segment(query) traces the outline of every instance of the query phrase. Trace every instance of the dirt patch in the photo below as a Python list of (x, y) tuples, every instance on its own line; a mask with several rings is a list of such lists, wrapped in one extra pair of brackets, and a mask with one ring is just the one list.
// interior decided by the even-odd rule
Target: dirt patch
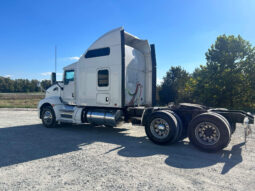
[(47, 129), (42, 126), (36, 111), (8, 111), (1, 109), (0, 114), (0, 190), (168, 190), (254, 190), (255, 163), (255, 138), (249, 138), (246, 147), (243, 142), (243, 130), (239, 125), (228, 147), (217, 153), (205, 153), (198, 150), (191, 145), (187, 139), (174, 145), (158, 146), (148, 140), (144, 132), (144, 128), (127, 124), (117, 128), (95, 127), (88, 125), (80, 125), (76, 126), (66, 125), (60, 128)]

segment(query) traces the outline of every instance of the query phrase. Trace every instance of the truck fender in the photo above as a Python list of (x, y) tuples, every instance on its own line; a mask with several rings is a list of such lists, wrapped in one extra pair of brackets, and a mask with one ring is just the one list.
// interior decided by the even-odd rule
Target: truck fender
[(57, 120), (60, 116), (59, 113), (59, 109), (58, 109), (62, 104), (63, 106), (63, 104), (59, 98), (60, 97), (54, 97), (56, 96), (52, 97), (51, 97), (43, 99), (38, 103), (38, 108), (37, 106), (38, 111), (38, 115), (40, 119), (41, 117), (42, 108), (45, 106), (51, 106), (53, 109), (55, 113), (56, 117)]

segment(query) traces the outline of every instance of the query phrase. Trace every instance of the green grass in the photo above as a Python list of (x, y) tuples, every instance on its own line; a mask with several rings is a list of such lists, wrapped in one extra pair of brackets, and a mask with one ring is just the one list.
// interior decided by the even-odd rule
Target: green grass
[(0, 108), (36, 108), (39, 101), (44, 98), (45, 94), (43, 93), (0, 93)]

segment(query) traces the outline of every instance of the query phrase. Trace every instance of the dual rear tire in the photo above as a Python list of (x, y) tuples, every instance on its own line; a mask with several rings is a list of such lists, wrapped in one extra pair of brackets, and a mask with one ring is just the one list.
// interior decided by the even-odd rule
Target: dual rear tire
[(145, 126), (145, 130), (146, 134), (149, 138), (149, 139), (155, 143), (160, 144), (164, 144), (177, 142), (182, 136), (183, 131), (183, 127), (181, 119), (177, 116), (174, 112), (166, 110), (161, 110), (163, 111), (159, 111), (152, 113), (148, 122)]
[[(219, 114), (212, 112), (204, 113), (197, 116), (189, 123), (188, 130), (188, 136), (192, 144), (202, 150), (209, 152), (217, 151), (222, 149), (227, 146), (230, 141), (231, 137), (231, 128), (229, 123), (226, 118)], [(167, 110), (155, 111), (157, 112), (152, 113), (148, 122), (145, 127), (146, 133), (150, 140), (157, 144), (161, 144), (174, 143), (180, 140), (184, 137), (185, 132), (180, 117), (175, 113), (171, 111)]]
[(231, 139), (231, 128), (229, 123), (226, 118), (219, 114), (212, 112), (208, 112), (210, 113), (204, 113), (199, 115), (192, 120), (189, 125), (188, 130), (188, 135), (191, 143), (195, 146), (202, 150), (210, 152), (215, 152), (221, 150), (226, 147), (229, 143)]

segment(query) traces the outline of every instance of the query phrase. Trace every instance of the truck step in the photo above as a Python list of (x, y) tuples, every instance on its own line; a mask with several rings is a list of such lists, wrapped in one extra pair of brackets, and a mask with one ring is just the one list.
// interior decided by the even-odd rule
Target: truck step
[(60, 109), (60, 113), (73, 113), (75, 108), (74, 106), (66, 105), (65, 105)]
[(72, 106), (65, 106), (61, 109), (60, 110), (60, 115), (63, 120), (71, 120), (72, 122), (72, 119), (74, 111), (74, 107)]
[(73, 113), (75, 111), (71, 109), (60, 109), (60, 112), (63, 113)]
[(61, 114), (61, 118), (65, 118), (72, 119), (72, 114)]
[(73, 120), (71, 119), (66, 119), (62, 118), (58, 121), (60, 122), (67, 123), (73, 123)]

